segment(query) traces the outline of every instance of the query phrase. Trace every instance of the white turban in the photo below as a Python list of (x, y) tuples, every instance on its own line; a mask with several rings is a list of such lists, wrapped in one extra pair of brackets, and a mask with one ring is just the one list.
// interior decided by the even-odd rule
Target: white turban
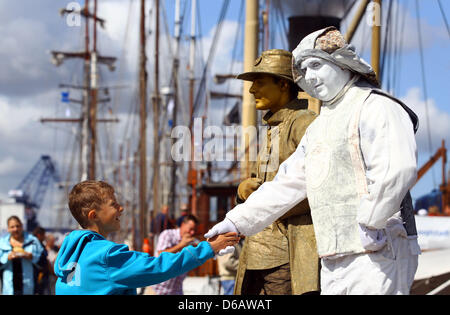
[(321, 30), (311, 33), (303, 39), (293, 52), (293, 64), (292, 68), (294, 80), (296, 83), (302, 78), (303, 74), (300, 67), (302, 62), (307, 58), (312, 57), (316, 57), (324, 59), (344, 69), (350, 70), (351, 72), (359, 74), (377, 87), (379, 87), (379, 83), (372, 67), (365, 61), (356, 54), (354, 46), (348, 44), (340, 32), (334, 27), (328, 27)]

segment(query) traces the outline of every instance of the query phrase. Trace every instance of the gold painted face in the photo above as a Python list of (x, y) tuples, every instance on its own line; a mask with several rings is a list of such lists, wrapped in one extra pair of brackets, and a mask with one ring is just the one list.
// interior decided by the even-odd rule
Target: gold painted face
[(273, 113), (285, 104), (282, 104), (282, 96), (284, 92), (282, 85), (282, 81), (276, 82), (272, 76), (268, 75), (260, 75), (254, 80), (249, 92), (255, 96), (256, 110), (271, 110)]

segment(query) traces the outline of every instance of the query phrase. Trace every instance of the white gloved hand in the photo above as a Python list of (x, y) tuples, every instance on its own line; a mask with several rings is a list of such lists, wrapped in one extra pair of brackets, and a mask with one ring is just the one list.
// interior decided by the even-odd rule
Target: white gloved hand
[(384, 230), (370, 229), (369, 229), (363, 225), (359, 224), (359, 232), (362, 245), (366, 250), (373, 251), (377, 251), (384, 247), (386, 243), (387, 239), (387, 237), (383, 231)]
[(399, 218), (393, 217), (387, 220), (386, 228), (389, 232), (392, 237), (400, 236), (403, 237), (407, 238), (407, 233), (406, 228), (405, 230), (402, 220)]
[(227, 247), (221, 250), (217, 253), (218, 256), (222, 256), (228, 254), (234, 253), (235, 249), (235, 247), (233, 246), (227, 246)]
[[(239, 232), (233, 222), (227, 218), (225, 218), (225, 219), (212, 227), (204, 236), (206, 239), (211, 238), (217, 235), (226, 233), (230, 232), (234, 232), (238, 234), (239, 234)], [(221, 251), (228, 249), (226, 248)]]

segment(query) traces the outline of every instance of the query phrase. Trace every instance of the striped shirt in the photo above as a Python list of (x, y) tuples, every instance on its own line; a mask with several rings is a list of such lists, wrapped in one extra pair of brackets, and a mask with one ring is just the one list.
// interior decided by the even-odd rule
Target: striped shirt
[[(154, 285), (153, 288), (157, 295), (183, 295), (183, 282), (187, 275), (186, 272), (185, 274), (178, 276), (161, 283)], [(164, 230), (159, 236), (156, 248), (156, 252), (163, 251), (176, 245), (181, 242), (181, 238), (180, 229), (178, 228), (176, 229), (172, 229)]]

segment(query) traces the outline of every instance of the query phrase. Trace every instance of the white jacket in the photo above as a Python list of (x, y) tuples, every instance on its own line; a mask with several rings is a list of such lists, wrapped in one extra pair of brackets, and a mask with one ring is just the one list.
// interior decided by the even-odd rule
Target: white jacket
[[(357, 222), (369, 228), (384, 229), (389, 218), (399, 211), (402, 200), (417, 178), (417, 151), (413, 125), (408, 114), (397, 102), (383, 95), (372, 93), (366, 101), (362, 110), (359, 124), (360, 138), (360, 147), (366, 169), (366, 177), (369, 194), (362, 197), (358, 211)], [(277, 174), (273, 181), (266, 182), (248, 198), (246, 202), (237, 206), (227, 214), (227, 218), (231, 220), (243, 235), (253, 235), (281, 216), (295, 205), (307, 197), (307, 184), (305, 174), (305, 153), (308, 149), (308, 138), (305, 136), (294, 153), (281, 165)]]

